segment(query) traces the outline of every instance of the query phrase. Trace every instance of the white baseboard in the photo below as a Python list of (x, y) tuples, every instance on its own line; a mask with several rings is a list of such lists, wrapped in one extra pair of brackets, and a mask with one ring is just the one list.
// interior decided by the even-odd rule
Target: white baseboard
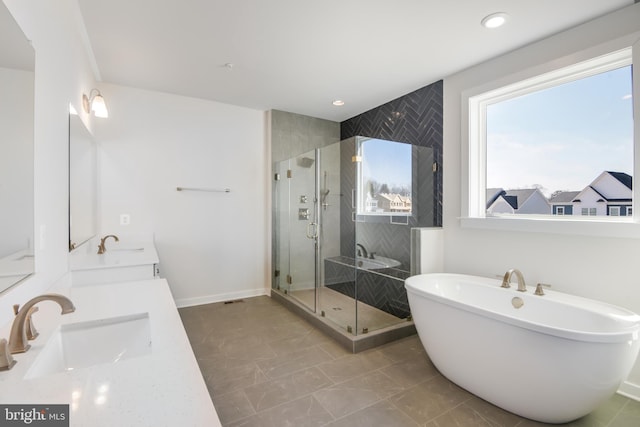
[(266, 295), (270, 296), (270, 289), (261, 288), (259, 289), (252, 289), (235, 292), (191, 298), (175, 299), (176, 306), (179, 308), (194, 306), (219, 302), (227, 301)]
[(624, 381), (618, 390), (618, 393), (633, 400), (640, 401), (640, 385)]

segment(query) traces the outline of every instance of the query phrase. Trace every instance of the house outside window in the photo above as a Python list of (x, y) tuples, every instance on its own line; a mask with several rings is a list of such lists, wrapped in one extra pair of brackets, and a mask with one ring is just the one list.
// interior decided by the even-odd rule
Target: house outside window
[(620, 207), (618, 206), (612, 206), (610, 207), (609, 208), (609, 215), (612, 216), (620, 216)]
[[(513, 175), (529, 163), (534, 165), (533, 172), (525, 177), (531, 188), (539, 189), (548, 200), (550, 207), (545, 219), (566, 221), (571, 219), (578, 220), (583, 216), (597, 216), (599, 221), (613, 220), (608, 213), (612, 205), (621, 207), (616, 221), (631, 221), (632, 208), (634, 191), (631, 184), (634, 170), (634, 147), (638, 138), (633, 134), (633, 117), (638, 115), (638, 109), (633, 110), (633, 80), (640, 74), (631, 67), (632, 58), (640, 57), (640, 43), (635, 52), (629, 47), (588, 60), (585, 53), (576, 56), (586, 60), (554, 71), (552, 62), (544, 65), (547, 72), (519, 82), (513, 82), (502, 86), (486, 84), (484, 91), (472, 89), (462, 94), (469, 102), (468, 119), (468, 181), (463, 183), (462, 225), (482, 228), (529, 229), (526, 219), (533, 219), (530, 213), (519, 215), (524, 221), (475, 221), (486, 218), (517, 214), (516, 209), (499, 211), (490, 196), (489, 188), (505, 188), (506, 193), (525, 188), (523, 184), (503, 186), (495, 177)], [(604, 95), (600, 89), (595, 92), (610, 99), (613, 105), (623, 106), (623, 110), (609, 111), (601, 111), (601, 117), (607, 116), (611, 128), (602, 128), (597, 131), (588, 131), (602, 142), (599, 149), (591, 153), (588, 159), (583, 159), (584, 147), (592, 141), (584, 140), (571, 151), (562, 142), (566, 139), (571, 139), (572, 133), (562, 128), (566, 118), (560, 115), (554, 119), (560, 125), (559, 132), (540, 121), (540, 125), (549, 137), (512, 139), (517, 131), (507, 127), (496, 133), (492, 116), (504, 119), (504, 123), (512, 123), (510, 108), (494, 108), (515, 99), (534, 98), (540, 92), (552, 93), (559, 86), (566, 94), (581, 93), (580, 86), (594, 77), (601, 83), (611, 80), (623, 81), (623, 85), (605, 86)], [(592, 169), (591, 176), (581, 175), (581, 181), (568, 186), (552, 179), (552, 185), (540, 184), (547, 175), (549, 164), (559, 176), (577, 176), (573, 171), (581, 169), (594, 159), (604, 159), (598, 170)], [(536, 124), (541, 113), (554, 104), (553, 96), (541, 103), (528, 105), (528, 113), (522, 121)], [(582, 234), (595, 223), (591, 219), (588, 223), (562, 228), (563, 232), (574, 230)], [(604, 155), (610, 152), (620, 153), (617, 160), (612, 161)], [(523, 155), (511, 154), (509, 146), (522, 149)], [(581, 125), (596, 122), (587, 117), (580, 117)], [(508, 197), (502, 197), (501, 206), (506, 208), (505, 201), (513, 207)], [(580, 110), (565, 109), (569, 115), (579, 115)], [(545, 229), (545, 222), (536, 222), (535, 229)], [(560, 165), (554, 157), (556, 151), (562, 153)], [(568, 199), (559, 200), (553, 196), (564, 193)], [(601, 107), (600, 102), (584, 102), (590, 106)], [(608, 228), (598, 227), (597, 233), (601, 233)], [(616, 132), (622, 128), (626, 129), (622, 136)], [(494, 169), (502, 172), (492, 176)], [(597, 194), (603, 188), (607, 194)], [(593, 182), (601, 185), (594, 189)], [(507, 153), (506, 160), (499, 157)], [(537, 219), (541, 214), (532, 214)], [(561, 230), (554, 225), (552, 230)], [(503, 77), (507, 82), (511, 77)], [(507, 167), (511, 162), (513, 169)]]

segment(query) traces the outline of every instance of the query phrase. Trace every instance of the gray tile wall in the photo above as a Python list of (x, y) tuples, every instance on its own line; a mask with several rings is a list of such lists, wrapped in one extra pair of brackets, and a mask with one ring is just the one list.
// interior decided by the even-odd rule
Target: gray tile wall
[(340, 141), (340, 123), (292, 113), (276, 110), (271, 110), (271, 140), (272, 162), (274, 163), (291, 158), (316, 148), (320, 148)]

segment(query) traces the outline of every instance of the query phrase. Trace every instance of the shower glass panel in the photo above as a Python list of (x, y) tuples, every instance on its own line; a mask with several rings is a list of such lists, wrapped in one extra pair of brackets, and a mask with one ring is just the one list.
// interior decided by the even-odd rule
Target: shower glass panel
[(403, 281), (411, 274), (410, 236), (412, 227), (433, 226), (433, 151), (429, 148), (413, 146), (396, 142), (354, 137), (274, 164), (276, 179), (274, 189), (274, 253), (275, 273), (273, 288), (322, 318), (331, 325), (353, 336), (400, 324), (411, 319)]
[(341, 143), (336, 143), (318, 150), (319, 166), (318, 176), (319, 214), (320, 222), (318, 259), (320, 271), (318, 285), (318, 313), (333, 323), (335, 327), (352, 334), (357, 330), (356, 325), (357, 310), (355, 296), (337, 291), (333, 286), (338, 283), (355, 283), (355, 268), (345, 268), (341, 261), (341, 242), (342, 220), (341, 214), (343, 202), (350, 203), (351, 195), (346, 196), (341, 190), (341, 180), (349, 177), (341, 168)]
[(273, 220), (274, 237), (272, 246), (274, 255), (273, 260), (275, 268), (273, 283), (274, 288), (288, 294), (289, 290), (289, 286), (287, 282), (290, 261), (289, 256), (289, 212), (290, 208), (289, 197), (289, 181), (286, 179), (289, 168), (290, 160), (285, 160), (274, 164), (275, 184), (273, 188), (274, 222)]

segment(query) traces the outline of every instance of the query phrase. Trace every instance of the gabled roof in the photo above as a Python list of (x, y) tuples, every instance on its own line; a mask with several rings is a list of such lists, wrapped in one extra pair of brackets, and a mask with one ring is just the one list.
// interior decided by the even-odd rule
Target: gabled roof
[(596, 201), (599, 202), (604, 202), (607, 198), (604, 196), (598, 191), (593, 187), (590, 185), (586, 187), (584, 187), (586, 188), (579, 192), (578, 196), (572, 201), (578, 203), (582, 202), (581, 198), (580, 197), (584, 194), (589, 191), (593, 192), (599, 196), (600, 196), (600, 199)]
[(394, 201), (398, 200), (404, 203), (410, 203), (412, 198), (408, 196), (404, 196), (396, 193), (381, 193), (377, 195), (379, 196), (377, 197), (381, 197), (390, 201)]
[(506, 195), (502, 197), (515, 209), (517, 209), (521, 206), (538, 190), (534, 188), (535, 189), (529, 189), (507, 190)]
[(571, 203), (577, 195), (581, 193), (581, 191), (562, 191), (556, 193), (549, 199), (549, 203), (554, 204), (567, 203)]
[(501, 198), (515, 210), (517, 210), (524, 205), (529, 198), (539, 190), (535, 188), (531, 189), (524, 189), (504, 190), (500, 188), (495, 189), (486, 189), (487, 199), (487, 210), (500, 198)]
[(609, 174), (615, 178), (627, 187), (627, 188), (632, 189), (632, 177), (625, 173), (621, 172), (605, 171)]
[(502, 198), (515, 210), (519, 209), (518, 208), (518, 197), (514, 195), (502, 195)]
[(488, 208), (496, 201), (499, 196), (506, 194), (506, 192), (501, 188), (487, 188), (486, 191), (486, 208)]

